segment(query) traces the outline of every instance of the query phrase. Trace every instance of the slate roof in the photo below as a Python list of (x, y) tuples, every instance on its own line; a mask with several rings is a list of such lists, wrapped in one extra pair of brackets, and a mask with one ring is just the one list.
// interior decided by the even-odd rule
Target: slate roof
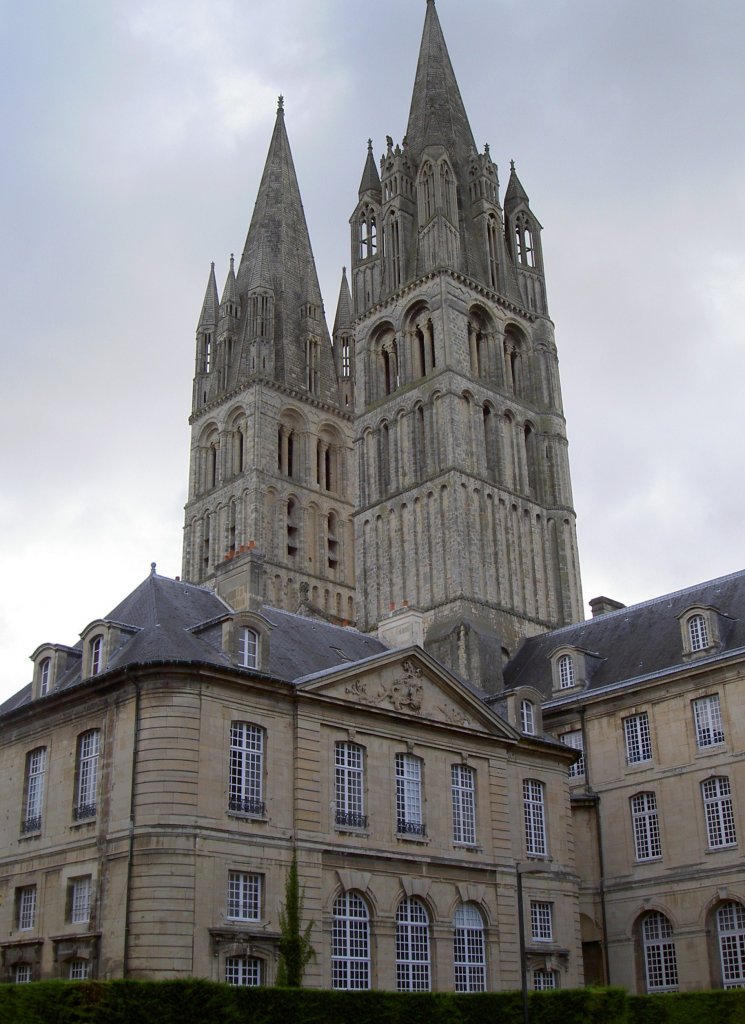
[(505, 690), (511, 690), (521, 686), (533, 686), (547, 696), (552, 696), (553, 683), (550, 659), (554, 651), (563, 646), (579, 648), (588, 654), (588, 677), (585, 692), (639, 680), (644, 677), (680, 668), (692, 662), (684, 657), (679, 616), (692, 606), (710, 607), (719, 612), (720, 646), (711, 654), (695, 658), (695, 663), (745, 649), (745, 570), (641, 603), (602, 614), (578, 624), (526, 639), (505, 669)]
[[(158, 575), (153, 572), (102, 620), (118, 627), (121, 640), (109, 656), (105, 669), (107, 673), (133, 665), (153, 663), (193, 663), (226, 667), (231, 665), (230, 657), (220, 647), (222, 620), (234, 612), (225, 602), (209, 589)], [(270, 624), (268, 664), (262, 665), (260, 674), (292, 683), (310, 674), (347, 663), (356, 662), (387, 650), (386, 646), (375, 638), (346, 627), (264, 606), (259, 614)], [(56, 681), (53, 693), (81, 683), (82, 645), (80, 641), (71, 651), (71, 667)], [(0, 715), (31, 701), (31, 688), (29, 684), (0, 706)]]

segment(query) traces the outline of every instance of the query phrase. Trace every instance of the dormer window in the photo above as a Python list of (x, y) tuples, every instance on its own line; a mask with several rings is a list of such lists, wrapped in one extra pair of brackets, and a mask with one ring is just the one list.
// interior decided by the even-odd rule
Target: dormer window
[(688, 637), (691, 651), (695, 652), (703, 650), (709, 646), (709, 642), (707, 624), (703, 615), (699, 614), (694, 614), (688, 618), (687, 623)]
[(521, 731), (527, 735), (535, 735), (535, 714), (534, 703), (524, 698), (520, 703), (520, 725)]
[(102, 671), (103, 665), (103, 637), (100, 634), (91, 640), (90, 647), (90, 675), (96, 675)]
[(245, 626), (239, 628), (238, 645), (238, 659), (240, 666), (248, 668), (258, 668), (259, 664), (259, 636), (257, 632), (249, 627)]
[(574, 663), (571, 655), (565, 654), (560, 657), (557, 664), (559, 679), (559, 689), (567, 689), (575, 685), (575, 674)]
[(686, 609), (678, 615), (684, 654), (690, 657), (710, 652), (720, 644), (722, 624), (726, 625), (727, 616), (723, 616), (717, 609), (704, 606), (694, 606)]
[(39, 669), (39, 696), (44, 696), (49, 692), (51, 684), (51, 658), (45, 658), (41, 663)]

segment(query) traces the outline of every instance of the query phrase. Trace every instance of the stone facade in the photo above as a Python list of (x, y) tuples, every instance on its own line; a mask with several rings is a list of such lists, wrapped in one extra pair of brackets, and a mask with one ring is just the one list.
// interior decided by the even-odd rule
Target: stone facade
[(585, 751), (570, 778), (581, 893), (582, 930), (587, 980), (606, 980), (638, 992), (745, 985), (745, 898), (741, 848), (745, 827), (745, 734), (740, 710), (745, 702), (745, 632), (741, 624), (745, 595), (745, 573), (740, 573), (627, 609), (613, 601), (587, 622), (527, 641), (508, 670), (507, 716), (519, 725), (521, 705), (528, 700), (536, 707), (536, 726)]
[[(525, 914), (540, 903), (548, 931), (531, 943), (531, 971), (548, 972), (558, 985), (582, 983), (578, 906), (567, 768), (574, 755), (556, 741), (523, 736), (490, 709), (483, 697), (418, 648), (392, 650), (353, 631), (264, 607), (261, 613), (233, 613), (209, 591), (152, 575), (110, 615), (97, 622), (67, 674), (47, 676), (45, 695), (39, 692), (49, 649), (38, 649), (34, 688), (4, 710), (1, 756), (8, 783), (0, 797), (3, 962), (6, 979), (91, 976), (168, 978), (192, 975), (227, 981), (237, 969), (267, 984), (276, 978), (279, 914), (291, 857), (296, 856), (317, 955), (307, 970), (307, 984), (316, 986), (442, 989), (517, 988), (521, 982), (516, 899), (516, 865), (525, 865)], [(419, 915), (419, 950), (410, 962), (396, 957), (397, 918), (404, 910)], [(338, 936), (350, 904), (362, 912), (365, 955), (354, 961)], [(468, 930), (476, 956), (467, 971), (454, 951), (458, 930)], [(174, 657), (166, 637), (189, 631), (195, 646)], [(242, 629), (256, 637), (255, 667), (243, 667)], [(101, 634), (106, 629), (105, 660), (96, 663), (85, 651)], [(310, 673), (292, 678), (292, 659)]]

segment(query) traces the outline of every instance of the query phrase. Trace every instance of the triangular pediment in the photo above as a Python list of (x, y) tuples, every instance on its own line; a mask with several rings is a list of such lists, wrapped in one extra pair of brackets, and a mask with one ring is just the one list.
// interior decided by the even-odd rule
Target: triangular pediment
[(416, 719), (512, 738), (518, 735), (511, 726), (492, 711), (476, 693), (447, 671), (442, 665), (419, 648), (411, 648), (404, 651), (386, 652), (375, 657), (299, 681), (304, 691), (338, 699), (352, 704)]

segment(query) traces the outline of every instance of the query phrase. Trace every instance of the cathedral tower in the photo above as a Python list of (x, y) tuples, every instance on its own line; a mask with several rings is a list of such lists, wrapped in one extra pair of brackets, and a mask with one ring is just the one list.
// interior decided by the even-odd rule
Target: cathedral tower
[[(213, 264), (198, 325), (191, 423), (192, 434), (189, 491), (185, 520), (183, 575), (189, 581), (210, 583), (236, 608), (256, 607), (262, 602), (295, 611), (303, 602), (341, 620), (354, 618), (354, 560), (352, 515), (356, 481), (352, 459), (352, 423), (349, 389), (340, 388), (297, 180), (285, 127), (282, 98), (246, 242), (236, 274), (233, 259), (219, 301)], [(349, 345), (351, 316), (338, 329)]]
[(406, 135), (399, 146), (389, 137), (378, 171), (369, 145), (356, 208), (352, 216), (352, 297), (355, 326), (355, 443), (358, 451), (359, 495), (356, 529), (358, 625), (365, 630), (381, 626), (396, 636), (395, 621), (417, 622), (426, 647), (449, 666), (489, 690), (500, 686), (502, 662), (525, 636), (580, 619), (582, 608), (575, 526), (553, 324), (548, 316), (539, 224), (513, 165), (502, 209), (497, 171), (487, 148), (477, 151), (433, 2), (428, 3)]

